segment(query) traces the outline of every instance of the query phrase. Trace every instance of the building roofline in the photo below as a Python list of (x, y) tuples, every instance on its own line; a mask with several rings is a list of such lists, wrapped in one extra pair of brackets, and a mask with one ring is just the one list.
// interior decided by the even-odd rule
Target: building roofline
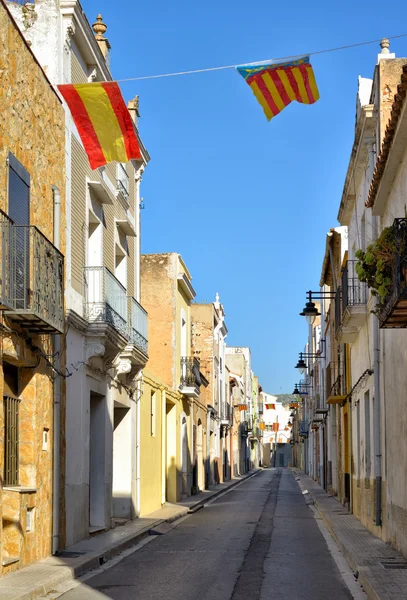
[(402, 72), (401, 76), (394, 99), (390, 116), (385, 132), (380, 152), (376, 162), (367, 200), (365, 204), (369, 208), (373, 207), (378, 194), (382, 177), (385, 171), (390, 152), (400, 121), (400, 116), (402, 111), (405, 106), (405, 100), (407, 92), (407, 63), (402, 68)]
[(27, 42), (18, 25), (10, 11), (5, 0), (0, 0), (1, 3), (5, 9), (10, 20), (12, 24), (17, 31), (24, 44), (34, 60), (34, 61), (40, 69), (45, 79), (55, 96), (58, 100), (62, 106), (62, 100), (39, 62), (30, 46)]

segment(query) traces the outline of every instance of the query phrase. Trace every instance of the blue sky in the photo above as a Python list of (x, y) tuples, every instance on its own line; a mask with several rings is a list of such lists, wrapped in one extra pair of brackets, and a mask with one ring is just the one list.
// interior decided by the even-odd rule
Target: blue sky
[[(142, 214), (142, 249), (145, 253), (179, 251), (191, 272), (198, 300), (211, 301), (218, 291), (226, 311), (229, 345), (251, 346), (253, 368), (267, 392), (291, 392), (297, 376), (294, 366), (306, 336), (306, 325), (298, 315), (305, 302), (305, 290), (318, 288), (326, 232), (337, 223), (336, 218), (353, 138), (358, 75), (371, 78), (380, 46), (372, 45), (311, 57), (321, 98), (313, 107), (292, 103), (269, 124), (244, 80), (234, 70), (120, 84), (126, 100), (140, 94), (141, 136), (152, 157), (141, 185), (146, 207)], [(404, 33), (402, 21), (394, 18), (404, 13), (404, 3), (395, 0), (389, 10), (377, 0), (367, 3), (344, 0), (333, 4), (320, 1), (280, 3), (207, 0), (201, 3), (161, 0), (137, 3), (109, 2), (104, 9), (99, 0), (83, 0), (83, 7), (91, 23), (100, 10), (108, 27), (107, 35), (112, 46), (111, 65), (115, 79), (241, 63), (298, 54)], [(407, 37), (391, 42), (391, 49), (398, 57), (407, 56)]]

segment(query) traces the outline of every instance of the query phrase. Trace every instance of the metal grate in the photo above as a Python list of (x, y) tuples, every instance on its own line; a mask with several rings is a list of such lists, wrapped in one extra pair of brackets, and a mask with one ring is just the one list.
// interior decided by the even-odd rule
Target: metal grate
[(6, 486), (16, 486), (19, 484), (18, 471), (18, 454), (19, 432), (19, 427), (18, 423), (19, 415), (18, 409), (20, 401), (15, 398), (5, 396), (4, 400), (5, 426), (5, 463), (4, 482)]
[(386, 569), (407, 569), (407, 562), (405, 561), (394, 561), (388, 560), (390, 561), (381, 561), (381, 565)]

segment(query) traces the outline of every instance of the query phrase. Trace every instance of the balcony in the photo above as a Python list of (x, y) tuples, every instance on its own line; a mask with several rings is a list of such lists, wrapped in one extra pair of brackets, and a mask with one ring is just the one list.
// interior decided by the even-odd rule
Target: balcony
[(394, 220), (392, 228), (394, 233), (394, 245), (396, 249), (392, 257), (391, 270), (391, 280), (392, 280), (390, 292), (381, 302), (377, 309), (377, 314), (380, 323), (380, 327), (389, 329), (394, 328), (407, 328), (407, 218), (399, 218)]
[(337, 340), (340, 340), (345, 343), (350, 343), (354, 342), (357, 336), (359, 327), (362, 326), (367, 314), (367, 309), (368, 291), (366, 283), (359, 280), (355, 268), (358, 261), (354, 260), (348, 260), (342, 271), (341, 282), (341, 288), (335, 301), (336, 316), (337, 320), (336, 335)]
[(300, 437), (307, 438), (308, 436), (309, 430), (307, 421), (303, 420), (301, 421), (300, 422), (300, 429), (299, 433)]
[(221, 413), (220, 415), (221, 425), (226, 426), (231, 426), (232, 422), (232, 412), (230, 404), (226, 402), (224, 402), (221, 406)]
[(200, 371), (200, 361), (195, 357), (181, 357), (180, 365), (181, 369), (179, 390), (183, 395), (193, 398), (197, 398), (200, 393), (200, 387), (202, 383)]
[(103, 334), (106, 330), (107, 326), (127, 341), (129, 333), (127, 322), (127, 308), (128, 300), (125, 289), (112, 273), (105, 267), (84, 267), (84, 278), (85, 316), (94, 333), (98, 333)]
[(36, 226), (16, 226), (5, 213), (1, 212), (0, 216), (1, 232), (1, 286), (0, 298), (1, 306), (12, 321), (31, 332), (38, 334), (51, 334), (64, 333), (64, 258), (60, 252), (41, 232)]
[(128, 297), (128, 330), (129, 344), (132, 345), (142, 352), (147, 356), (148, 354), (148, 315), (144, 308), (132, 297)]
[(240, 423), (240, 435), (242, 439), (246, 439), (248, 437), (249, 429), (247, 420)]
[(345, 378), (343, 370), (343, 363), (331, 362), (326, 369), (326, 390), (327, 404), (340, 404), (347, 398)]
[(116, 189), (123, 199), (127, 204), (129, 201), (129, 178), (125, 166), (121, 163), (117, 163), (117, 172)]

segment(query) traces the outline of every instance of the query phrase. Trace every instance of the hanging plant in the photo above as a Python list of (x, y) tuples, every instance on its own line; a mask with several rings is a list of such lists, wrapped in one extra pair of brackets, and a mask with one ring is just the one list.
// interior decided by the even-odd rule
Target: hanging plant
[(390, 293), (392, 288), (392, 272), (394, 256), (396, 252), (405, 252), (407, 245), (407, 239), (397, 240), (397, 248), (396, 245), (396, 232), (394, 226), (385, 227), (377, 239), (367, 247), (366, 251), (359, 250), (354, 254), (358, 260), (355, 269), (358, 277), (361, 282), (365, 282), (370, 289), (372, 294), (378, 298), (378, 310), (382, 309), (386, 302), (387, 297)]

